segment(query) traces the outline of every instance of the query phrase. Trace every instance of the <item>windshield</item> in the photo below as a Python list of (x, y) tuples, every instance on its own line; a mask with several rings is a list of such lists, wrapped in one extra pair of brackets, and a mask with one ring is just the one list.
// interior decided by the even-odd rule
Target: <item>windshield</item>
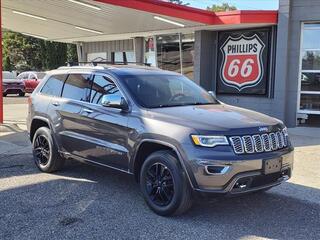
[(150, 108), (169, 107), (177, 106), (194, 105), (217, 104), (218, 102), (206, 91), (190, 80), (185, 77), (181, 75), (132, 75), (128, 76), (124, 76), (123, 80), (126, 86), (138, 104), (146, 108)]
[(16, 78), (14, 74), (15, 73), (7, 72), (2, 72), (2, 78), (5, 79), (15, 79)]

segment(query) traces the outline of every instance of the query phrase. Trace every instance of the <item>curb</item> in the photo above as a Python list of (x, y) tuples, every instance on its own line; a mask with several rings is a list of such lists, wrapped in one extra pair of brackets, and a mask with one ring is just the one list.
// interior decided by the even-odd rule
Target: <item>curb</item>
[(5, 123), (0, 125), (0, 133), (17, 132), (22, 132), (26, 131), (26, 126), (23, 124), (13, 123), (15, 124), (9, 124)]

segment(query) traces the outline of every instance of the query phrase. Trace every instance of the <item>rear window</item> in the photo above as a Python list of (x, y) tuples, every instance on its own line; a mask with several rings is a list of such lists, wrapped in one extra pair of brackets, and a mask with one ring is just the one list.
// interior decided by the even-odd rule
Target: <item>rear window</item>
[(90, 79), (90, 75), (88, 74), (70, 74), (64, 85), (63, 90), (62, 97), (75, 100), (82, 101), (89, 101), (90, 87), (91, 89)]
[(61, 96), (61, 93), (64, 82), (66, 78), (66, 75), (53, 75), (47, 80), (41, 91), (43, 94), (51, 96)]

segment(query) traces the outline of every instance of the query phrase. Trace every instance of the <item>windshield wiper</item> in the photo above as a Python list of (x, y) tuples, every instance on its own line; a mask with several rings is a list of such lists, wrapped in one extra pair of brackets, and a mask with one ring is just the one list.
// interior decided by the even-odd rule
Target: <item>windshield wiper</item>
[(163, 104), (156, 106), (151, 107), (154, 108), (158, 108), (171, 107), (186, 106), (201, 105), (205, 105), (216, 104), (214, 103), (210, 103), (194, 102), (190, 102), (192, 103), (188, 103), (172, 104)]
[(160, 105), (152, 107), (153, 108), (157, 108), (170, 107), (185, 106), (190, 104), (163, 104), (161, 105)]

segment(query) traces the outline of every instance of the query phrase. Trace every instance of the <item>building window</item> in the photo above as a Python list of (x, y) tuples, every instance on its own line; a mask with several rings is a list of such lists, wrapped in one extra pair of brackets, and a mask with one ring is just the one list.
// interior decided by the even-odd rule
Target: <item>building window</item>
[(132, 51), (128, 51), (124, 52), (114, 52), (114, 59), (115, 57), (114, 61), (117, 62), (127, 62), (132, 63), (136, 62), (135, 57), (135, 53)]
[(158, 67), (164, 70), (167, 70), (175, 72), (181, 73), (181, 66), (180, 51), (179, 34), (176, 34), (172, 35), (167, 35), (157, 36), (156, 40), (157, 42), (157, 59)]
[(304, 23), (302, 29), (301, 59), (301, 63), (300, 90), (300, 96), (299, 111), (300, 113), (315, 114), (320, 114), (320, 42), (316, 40), (320, 38), (320, 23)]
[(182, 68), (183, 74), (189, 78), (190, 79), (194, 79), (194, 42), (195, 42), (194, 38), (194, 34), (185, 34), (187, 35), (182, 35), (182, 41), (181, 45), (182, 51)]
[(185, 34), (187, 35), (182, 34), (162, 35), (156, 37), (157, 55), (157, 63), (158, 67), (162, 69), (177, 72), (186, 75), (188, 78), (193, 79), (194, 54), (194, 34)]
[(87, 60), (88, 62), (95, 61), (106, 61), (108, 57), (108, 56), (107, 52), (99, 52), (95, 53), (88, 53), (87, 56)]

